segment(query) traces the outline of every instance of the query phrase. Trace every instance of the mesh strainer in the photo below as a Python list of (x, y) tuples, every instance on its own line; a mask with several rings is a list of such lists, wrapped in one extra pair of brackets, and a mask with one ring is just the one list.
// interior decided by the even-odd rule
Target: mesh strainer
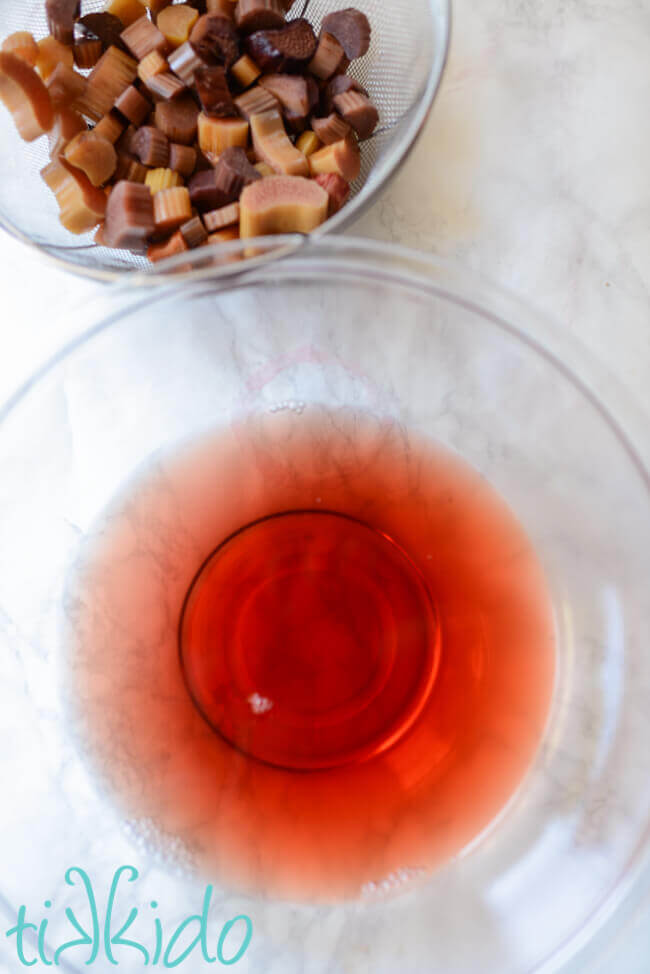
[[(354, 0), (354, 5), (368, 14), (374, 32), (369, 55), (352, 65), (351, 71), (369, 90), (380, 112), (380, 128), (362, 147), (362, 169), (349, 203), (339, 214), (327, 222), (319, 233), (341, 228), (362, 212), (384, 184), (394, 175), (412, 147), (430, 109), (441, 78), (448, 46), (450, 23), (450, 0)], [(91, 234), (75, 237), (60, 225), (55, 199), (37, 174), (49, 159), (46, 138), (27, 145), (18, 137), (8, 112), (0, 111), (0, 225), (20, 239), (42, 250), (72, 271), (98, 278), (111, 278), (124, 271), (149, 266), (147, 261), (129, 253), (95, 246)], [(43, 0), (0, 0), (0, 39), (17, 30), (31, 30), (38, 39), (47, 33)], [(353, 4), (351, 0), (296, 0), (289, 17), (306, 15), (317, 28), (327, 13)], [(104, 0), (84, 0), (84, 11), (89, 12), (105, 7)]]

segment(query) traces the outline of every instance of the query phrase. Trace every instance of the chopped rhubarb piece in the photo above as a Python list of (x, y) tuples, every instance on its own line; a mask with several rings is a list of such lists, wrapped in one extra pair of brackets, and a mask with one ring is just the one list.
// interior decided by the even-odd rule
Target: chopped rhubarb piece
[(169, 168), (186, 177), (191, 175), (195, 170), (197, 155), (196, 150), (192, 147), (175, 143), (169, 146), (169, 160), (168, 164)]
[(189, 35), (199, 16), (198, 11), (193, 7), (186, 4), (177, 4), (168, 7), (161, 12), (157, 19), (157, 27), (165, 36), (170, 47), (176, 48), (188, 41)]
[(333, 113), (325, 118), (312, 118), (311, 123), (314, 131), (320, 140), (324, 145), (329, 145), (340, 141), (348, 137), (351, 131), (350, 127), (337, 113)]
[(59, 63), (73, 68), (74, 60), (72, 49), (63, 44), (54, 37), (50, 35), (38, 42), (38, 54), (36, 64), (36, 69), (46, 82)]
[(101, 119), (95, 126), (93, 130), (94, 134), (101, 136), (106, 139), (112, 144), (115, 144), (122, 135), (125, 127), (121, 118), (113, 111), (111, 111)]
[(50, 156), (53, 158), (62, 153), (68, 143), (75, 135), (87, 130), (87, 125), (83, 118), (76, 112), (68, 108), (60, 108), (56, 114), (54, 124), (48, 134), (48, 138), (50, 149)]
[(120, 114), (130, 122), (136, 126), (141, 124), (152, 109), (152, 105), (149, 101), (135, 86), (131, 85), (119, 96), (115, 103), (115, 107)]
[(4, 52), (12, 54), (18, 57), (32, 67), (35, 67), (38, 56), (38, 46), (32, 34), (27, 31), (19, 31), (10, 35), (3, 41), (1, 49)]
[(337, 173), (350, 184), (359, 176), (361, 163), (359, 148), (353, 138), (348, 138), (326, 146), (311, 156), (308, 161), (312, 176), (333, 173)]
[(50, 95), (42, 80), (33, 68), (17, 56), (4, 52), (0, 52), (0, 98), (12, 115), (17, 129), (22, 138), (27, 141), (32, 141), (51, 129), (54, 122), (54, 113)]
[(285, 22), (284, 7), (281, 0), (239, 0), (235, 13), (237, 25), (242, 32), (249, 33), (261, 30), (279, 28), (283, 26)]
[(292, 176), (274, 176), (262, 180), (244, 189), (240, 201), (241, 212), (240, 233), (242, 239), (276, 233), (298, 232), (307, 233), (315, 229), (326, 220), (329, 206), (329, 197), (327, 192), (313, 180)]
[(206, 213), (203, 218), (204, 225), (208, 231), (213, 232), (239, 223), (240, 217), (240, 205), (236, 202), (215, 210)]
[(280, 109), (280, 103), (272, 93), (266, 89), (257, 85), (235, 99), (235, 103), (240, 113), (248, 120), (254, 115)]
[(207, 64), (214, 65), (224, 65), (228, 70), (238, 59), (240, 54), (238, 33), (233, 23), (223, 16), (214, 14), (205, 14), (198, 19), (191, 32), (189, 40), (198, 56)]
[(138, 0), (111, 0), (107, 7), (107, 12), (118, 18), (124, 27), (128, 27), (142, 16), (143, 10), (142, 3)]
[(192, 217), (192, 209), (187, 188), (183, 186), (178, 186), (158, 191), (154, 197), (154, 219), (156, 233), (167, 233), (177, 229)]
[(200, 149), (210, 158), (216, 161), (223, 151), (229, 147), (238, 146), (245, 147), (248, 142), (249, 125), (246, 120), (239, 118), (213, 118), (202, 112), (198, 117), (198, 141)]
[(102, 43), (99, 39), (93, 38), (86, 38), (74, 43), (73, 50), (74, 62), (76, 66), (83, 70), (87, 70), (93, 68), (99, 60), (104, 50)]
[(289, 72), (304, 69), (314, 56), (317, 48), (317, 41), (312, 26), (307, 20), (301, 18), (289, 22), (284, 28), (258, 31), (250, 35), (246, 40), (247, 52), (264, 72)]
[(104, 191), (93, 186), (83, 172), (75, 168), (59, 157), (51, 162), (40, 174), (55, 194), (60, 210), (60, 220), (63, 226), (72, 233), (81, 234), (91, 231), (104, 216), (107, 205), (107, 199)]
[(307, 176), (309, 172), (309, 164), (305, 156), (290, 140), (285, 130), (281, 117), (278, 112), (274, 111), (259, 115), (251, 116), (251, 131), (254, 147), (260, 161), (265, 161), (278, 173), (295, 176)]
[(176, 49), (168, 58), (169, 65), (173, 72), (183, 81), (188, 85), (192, 84), (197, 70), (204, 65), (204, 61), (199, 57), (190, 43), (186, 42)]
[(323, 144), (314, 131), (309, 130), (303, 133), (296, 142), (296, 147), (308, 158), (321, 148)]
[(348, 200), (350, 193), (350, 186), (338, 173), (320, 174), (314, 180), (325, 189), (329, 196), (329, 206), (328, 215), (332, 216), (340, 210)]
[(339, 42), (343, 48), (347, 57), (351, 61), (365, 55), (369, 49), (371, 37), (371, 28), (367, 16), (360, 11), (352, 8), (331, 13), (325, 17), (322, 23), (322, 30), (334, 36)]
[(73, 166), (83, 171), (94, 186), (102, 186), (113, 174), (117, 164), (117, 156), (113, 144), (94, 131), (80, 133), (71, 140), (67, 146), (64, 153), (65, 159)]
[(93, 39), (100, 39), (104, 50), (112, 46), (125, 50), (121, 36), (125, 26), (121, 19), (106, 11), (102, 11), (85, 15), (78, 20), (75, 26), (76, 40)]
[(169, 141), (166, 135), (157, 128), (152, 126), (143, 126), (137, 130), (130, 147), (131, 151), (138, 157), (143, 165), (157, 168), (166, 167), (169, 159)]
[(271, 74), (261, 78), (259, 82), (260, 86), (274, 96), (279, 102), (283, 109), (295, 116), (306, 118), (310, 110), (310, 96), (306, 78), (295, 75), (281, 74)]
[(159, 102), (155, 108), (155, 124), (171, 141), (183, 144), (191, 144), (197, 137), (197, 122), (199, 110), (190, 94), (186, 94), (168, 102)]
[(310, 72), (321, 80), (327, 80), (340, 71), (347, 60), (343, 47), (333, 35), (323, 30), (320, 36), (317, 51), (309, 65)]
[(189, 186), (191, 201), (196, 208), (204, 212), (221, 208), (237, 200), (245, 187), (260, 179), (260, 175), (247, 159), (246, 152), (241, 148), (234, 147), (225, 150), (219, 159), (216, 168), (196, 173), (190, 181)]
[(205, 66), (196, 71), (195, 78), (195, 83), (198, 95), (204, 112), (208, 115), (221, 118), (238, 116), (237, 108), (233, 100), (227, 81), (225, 69), (220, 66)]
[(161, 31), (145, 15), (121, 32), (121, 39), (137, 60), (141, 60), (153, 51), (165, 52), (167, 48), (167, 41)]
[(217, 14), (226, 17), (228, 20), (233, 21), (235, 16), (236, 4), (233, 0), (205, 0), (205, 9), (208, 14)]
[(106, 208), (105, 225), (105, 238), (108, 246), (123, 249), (142, 251), (147, 239), (154, 231), (153, 198), (147, 186), (137, 183), (122, 181), (117, 183), (110, 194)]
[[(231, 72), (237, 81), (243, 88), (247, 88), (255, 82), (261, 75), (261, 71), (252, 59), (247, 55), (243, 55), (231, 68)], [(225, 1), (230, 3), (230, 0)]]
[(186, 84), (170, 72), (164, 72), (155, 75), (146, 81), (146, 87), (153, 95), (166, 101), (170, 101), (177, 98), (186, 91)]
[(183, 182), (182, 178), (180, 174), (168, 168), (156, 168), (148, 171), (145, 178), (145, 183), (149, 188), (153, 196), (166, 189), (181, 187)]
[(49, 76), (47, 86), (54, 108), (69, 107), (82, 95), (86, 86), (86, 79), (72, 68), (60, 62)]
[(334, 111), (334, 98), (339, 95), (349, 91), (357, 91), (367, 96), (368, 92), (361, 85), (357, 80), (346, 74), (340, 74), (331, 79), (326, 86), (322, 96), (323, 106), (323, 114), (328, 115)]
[(139, 79), (146, 84), (148, 80), (156, 75), (167, 71), (169, 66), (167, 61), (158, 50), (153, 50), (143, 58), (139, 63), (137, 71)]
[(155, 262), (165, 259), (183, 252), (189, 249), (184, 237), (180, 230), (163, 242), (151, 244), (147, 250), (147, 256), (150, 261)]
[(341, 116), (355, 131), (360, 139), (369, 138), (375, 130), (379, 121), (378, 111), (374, 104), (363, 94), (355, 91), (351, 91), (334, 96), (334, 106)]
[(144, 166), (135, 158), (126, 153), (118, 152), (118, 156), (117, 167), (113, 177), (115, 183), (124, 180), (132, 182), (144, 184), (149, 170)]
[(207, 239), (208, 235), (200, 216), (196, 215), (188, 220), (180, 227), (180, 231), (189, 249), (193, 249), (202, 245)]
[(63, 44), (72, 45), (74, 37), (74, 23), (79, 14), (80, 0), (46, 0), (45, 5), (46, 13), (50, 34)]
[(85, 91), (77, 103), (78, 110), (92, 120), (97, 121), (111, 110), (116, 101), (125, 90), (134, 82), (137, 75), (137, 62), (127, 54), (112, 45), (102, 56), (88, 78)]

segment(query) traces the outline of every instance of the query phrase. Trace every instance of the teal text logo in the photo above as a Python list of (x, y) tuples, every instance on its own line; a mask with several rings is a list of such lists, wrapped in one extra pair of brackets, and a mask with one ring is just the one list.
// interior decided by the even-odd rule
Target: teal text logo
[[(95, 964), (103, 971), (105, 962), (115, 966), (125, 965), (132, 971), (135, 958), (144, 966), (159, 966), (167, 969), (176, 968), (188, 961), (192, 972), (196, 971), (198, 962), (233, 966), (246, 954), (252, 938), (252, 920), (243, 913), (226, 920), (217, 932), (209, 930), (209, 916), (213, 887), (207, 886), (200, 911), (189, 916), (169, 932), (165, 930), (160, 916), (156, 914), (158, 903), (154, 899), (149, 903), (150, 915), (132, 906), (129, 910), (126, 883), (135, 883), (140, 875), (135, 867), (126, 865), (117, 869), (113, 876), (104, 911), (101, 917), (92, 883), (87, 873), (79, 867), (71, 867), (65, 874), (65, 884), (78, 888), (83, 906), (82, 911), (66, 907), (64, 912), (72, 937), (56, 946), (49, 943), (48, 927), (51, 912), (37, 922), (32, 922), (24, 905), (19, 908), (15, 924), (5, 934), (14, 944), (18, 960), (23, 967), (46, 966), (59, 966), (63, 957), (88, 966)], [(46, 899), (43, 910), (52, 911), (53, 902)], [(148, 936), (142, 937), (142, 929), (148, 930)]]

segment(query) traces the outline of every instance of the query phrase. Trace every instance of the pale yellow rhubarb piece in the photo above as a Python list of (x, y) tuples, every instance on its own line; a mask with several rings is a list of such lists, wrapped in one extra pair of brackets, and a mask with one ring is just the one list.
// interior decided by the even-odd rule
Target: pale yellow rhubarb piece
[(138, 77), (145, 83), (156, 75), (168, 71), (169, 66), (167, 61), (158, 50), (153, 50), (148, 54), (139, 62), (137, 70)]
[(87, 131), (79, 134), (72, 139), (66, 147), (64, 154), (65, 158), (71, 165), (83, 171), (93, 186), (101, 186), (112, 176), (115, 171), (117, 163), (117, 154), (112, 143), (94, 131)]
[(63, 44), (54, 37), (49, 35), (38, 42), (38, 52), (36, 64), (37, 69), (42, 78), (46, 81), (56, 68), (58, 64), (63, 64), (70, 68), (74, 66), (74, 57), (72, 49)]
[(314, 131), (308, 130), (301, 134), (296, 143), (296, 147), (308, 158), (322, 147), (322, 143)]
[[(250, 56), (244, 55), (232, 66), (231, 71), (232, 74), (242, 87), (247, 88), (255, 82), (260, 77), (262, 73), (260, 69)], [(230, 3), (230, 0), (225, 0), (226, 3)]]
[(248, 143), (249, 125), (246, 120), (234, 118), (214, 118), (202, 112), (198, 116), (198, 143), (201, 150), (210, 160), (215, 161), (225, 149), (235, 146), (246, 148)]
[(315, 177), (322, 174), (337, 173), (350, 184), (359, 176), (361, 163), (360, 151), (357, 143), (352, 138), (348, 138), (326, 146), (312, 155), (308, 161), (311, 175)]
[(83, 172), (73, 167), (62, 158), (58, 158), (49, 164), (40, 174), (54, 192), (60, 209), (60, 220), (63, 226), (72, 233), (79, 234), (89, 232), (102, 220), (106, 211), (107, 197), (104, 191), (93, 186)]
[(145, 178), (144, 182), (150, 189), (152, 194), (158, 194), (158, 193), (171, 188), (180, 187), (183, 185), (183, 179), (180, 173), (167, 168), (156, 168), (148, 171)]
[(178, 186), (158, 191), (153, 199), (155, 228), (157, 232), (164, 233), (174, 231), (192, 217), (192, 208), (188, 189), (184, 186)]
[(236, 202), (204, 214), (203, 221), (205, 226), (208, 231), (213, 232), (238, 224), (240, 219), (240, 204)]
[(166, 38), (170, 46), (176, 48), (187, 41), (192, 28), (198, 19), (198, 10), (186, 4), (178, 4), (168, 7), (161, 11), (157, 19), (157, 26)]
[(328, 218), (329, 197), (326, 191), (313, 180), (295, 176), (274, 176), (253, 183), (245, 188), (240, 198), (240, 236), (246, 239), (270, 234), (295, 232), (308, 233), (314, 230)]
[(32, 141), (50, 130), (54, 123), (54, 112), (49, 92), (37, 72), (23, 60), (15, 55), (0, 51), (0, 99), (11, 113), (20, 136), (27, 141)]
[(111, 0), (106, 9), (110, 13), (118, 17), (124, 26), (127, 27), (143, 16), (144, 8), (140, 0)]
[(75, 106), (81, 113), (96, 122), (109, 112), (119, 97), (133, 82), (137, 75), (137, 62), (127, 54), (112, 45), (102, 56), (87, 79), (86, 90)]
[(305, 156), (291, 141), (286, 132), (281, 115), (276, 111), (271, 111), (260, 115), (253, 115), (250, 120), (251, 133), (255, 150), (260, 161), (265, 161), (276, 173), (295, 176), (309, 176), (309, 162)]
[(255, 167), (262, 177), (265, 178), (276, 175), (274, 171), (266, 162), (255, 163)]
[(1, 49), (5, 52), (15, 55), (32, 67), (36, 65), (38, 54), (38, 46), (36, 41), (31, 33), (27, 31), (18, 31), (8, 36), (3, 42)]

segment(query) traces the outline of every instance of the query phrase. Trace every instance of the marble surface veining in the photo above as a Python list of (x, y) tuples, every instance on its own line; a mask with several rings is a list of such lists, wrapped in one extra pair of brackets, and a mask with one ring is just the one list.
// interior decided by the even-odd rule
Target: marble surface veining
[[(650, 134), (647, 122), (650, 99), (650, 6), (643, 0), (465, 0), (455, 0), (451, 58), (438, 101), (421, 141), (403, 170), (378, 203), (353, 226), (350, 232), (396, 242), (458, 259), (519, 294), (548, 314), (613, 375), (611, 384), (598, 390), (615, 410), (619, 387), (634, 401), (634, 431), (648, 460), (650, 451), (645, 422), (650, 409)], [(61, 273), (5, 235), (0, 237), (0, 279), (5, 297), (4, 337), (0, 366), (0, 395), (3, 399), (45, 359), (84, 326), (86, 317), (70, 308), (89, 307), (98, 286)], [(643, 974), (650, 968), (650, 901), (638, 904), (627, 929), (594, 960), (594, 970)]]

